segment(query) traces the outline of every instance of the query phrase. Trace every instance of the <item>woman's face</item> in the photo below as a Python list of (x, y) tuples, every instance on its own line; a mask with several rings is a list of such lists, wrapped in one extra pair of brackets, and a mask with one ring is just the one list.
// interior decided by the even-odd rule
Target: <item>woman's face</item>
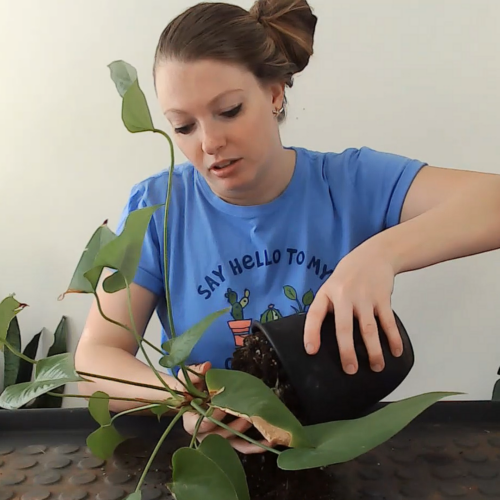
[(174, 140), (181, 151), (207, 181), (213, 191), (223, 199), (245, 202), (245, 194), (255, 193), (270, 176), (272, 170), (279, 167), (277, 160), (283, 152), (279, 136), (279, 128), (273, 111), (283, 106), (283, 88), (280, 84), (264, 86), (249, 72), (240, 66), (209, 60), (184, 63), (174, 60), (161, 61), (156, 70), (156, 86), (158, 98), (164, 114), (172, 126)]

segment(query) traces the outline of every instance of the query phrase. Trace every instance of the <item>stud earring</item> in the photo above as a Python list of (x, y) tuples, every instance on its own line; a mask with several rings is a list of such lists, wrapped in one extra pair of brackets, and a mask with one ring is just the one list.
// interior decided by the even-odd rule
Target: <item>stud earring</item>
[(283, 113), (284, 109), (282, 105), (281, 109), (277, 110), (279, 109), (274, 109), (273, 112), (274, 116), (276, 116), (276, 117)]

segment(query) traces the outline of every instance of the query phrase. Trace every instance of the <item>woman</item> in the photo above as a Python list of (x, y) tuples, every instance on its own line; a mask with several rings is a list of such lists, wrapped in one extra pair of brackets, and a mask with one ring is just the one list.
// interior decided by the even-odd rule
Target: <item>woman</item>
[[(365, 148), (325, 153), (281, 145), (279, 126), (286, 112), (285, 88), (292, 86), (294, 75), (305, 69), (312, 54), (317, 19), (305, 0), (259, 0), (249, 12), (234, 5), (212, 3), (195, 5), (173, 20), (161, 35), (154, 60), (154, 81), (160, 106), (172, 127), (174, 141), (189, 161), (176, 167), (173, 179), (168, 238), (169, 276), (176, 331), (181, 333), (211, 312), (230, 306), (233, 318), (224, 317), (212, 324), (188, 360), (203, 373), (209, 366), (224, 367), (252, 319), (283, 316), (299, 311), (308, 311), (303, 346), (312, 356), (319, 348), (319, 328), (326, 313), (335, 309), (337, 336), (345, 372), (354, 374), (358, 368), (352, 340), (353, 315), (358, 317), (373, 371), (385, 368), (374, 317), (378, 317), (395, 356), (401, 355), (402, 344), (391, 309), (391, 295), (396, 274), (500, 247), (500, 180), (498, 176), (433, 167), (424, 162)], [(135, 358), (137, 347), (133, 338), (105, 320), (93, 306), (76, 353), (77, 369), (150, 384), (158, 383), (148, 367)], [(168, 332), (163, 289), (163, 211), (157, 211), (146, 235), (140, 266), (131, 288), (133, 312), (138, 330), (143, 333), (156, 306), (164, 328)], [(162, 172), (134, 186), (120, 224), (131, 210), (165, 201), (169, 172)], [(127, 298), (124, 292), (101, 297), (104, 312), (115, 320), (128, 324)], [(130, 397), (129, 388), (115, 382), (98, 380), (94, 386), (82, 385), (82, 392), (101, 390), (118, 397)], [(232, 446), (248, 454), (262, 450), (232, 437)], [(133, 397), (161, 398), (153, 389), (134, 390)], [(111, 408), (116, 412), (132, 407), (131, 403), (114, 401)], [(187, 414), (183, 425), (192, 433), (196, 416)], [(248, 423), (240, 418), (230, 424), (239, 431), (247, 430)], [(199, 439), (215, 429), (204, 421)], [(166, 381), (178, 388), (175, 379), (165, 374)]]

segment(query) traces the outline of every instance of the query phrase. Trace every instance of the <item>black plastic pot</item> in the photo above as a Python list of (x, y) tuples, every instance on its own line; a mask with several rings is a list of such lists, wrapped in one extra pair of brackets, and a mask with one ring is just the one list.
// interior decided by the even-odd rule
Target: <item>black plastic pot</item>
[(328, 314), (321, 328), (321, 346), (317, 354), (311, 355), (305, 351), (303, 337), (306, 315), (302, 313), (282, 318), (267, 323), (253, 322), (252, 333), (261, 331), (271, 343), (296, 393), (308, 424), (313, 424), (336, 420), (357, 418), (370, 412), (376, 404), (386, 397), (400, 385), (412, 369), (414, 362), (414, 354), (410, 339), (399, 317), (395, 314), (396, 321), (403, 341), (403, 354), (398, 358), (392, 355), (386, 335), (377, 319), (380, 340), (386, 366), (382, 372), (374, 372), (370, 367), (367, 350), (362, 338), (358, 321), (354, 318), (353, 327), (354, 343), (359, 365), (357, 373), (353, 375), (346, 374), (341, 363), (333, 314)]

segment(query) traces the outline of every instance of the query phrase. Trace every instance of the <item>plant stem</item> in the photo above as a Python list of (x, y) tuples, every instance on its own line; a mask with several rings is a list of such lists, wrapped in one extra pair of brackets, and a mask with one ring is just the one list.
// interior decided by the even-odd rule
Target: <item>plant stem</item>
[[(146, 388), (167, 392), (171, 392), (162, 387), (148, 384), (137, 382), (130, 381), (107, 376), (94, 374), (92, 373), (82, 372), (78, 371), (77, 373), (83, 377), (89, 377), (106, 380), (122, 383), (128, 385)], [(171, 390), (176, 393), (176, 398), (179, 399), (179, 395), (183, 393), (179, 391)]]
[(165, 289), (167, 312), (170, 330), (172, 338), (176, 337), (175, 328), (173, 318), (169, 286), (169, 266), (168, 253), (168, 235), (167, 230), (169, 209), (171, 197), (172, 181), (175, 160), (174, 155), (174, 146), (172, 140), (166, 133), (159, 129), (154, 129), (153, 132), (163, 135), (169, 143), (171, 156), (171, 165), (169, 171), (167, 191), (167, 196), (164, 214), (164, 259)]
[(5, 340), (3, 343), (13, 354), (26, 361), (34, 365), (35, 365), (39, 362), (37, 361), (32, 359), (20, 352), (12, 346), (9, 342)]
[(151, 465), (161, 446), (168, 435), (177, 422), (189, 408), (183, 407), (175, 416), (170, 423), (158, 442), (155, 447), (143, 471), (135, 490), (135, 492), (139, 492), (142, 485)]
[(262, 444), (255, 440), (245, 435), (212, 417), (208, 416), (207, 412), (201, 407), (196, 403), (193, 400), (190, 405), (194, 408), (202, 415), (213, 423), (231, 432), (237, 436), (245, 440), (262, 448), (275, 454), (280, 455), (281, 452)]
[(158, 371), (153, 365), (141, 342), (141, 338), (137, 332), (137, 329), (135, 324), (135, 320), (133, 316), (131, 295), (130, 288), (129, 284), (127, 279), (123, 276), (125, 283), (127, 291), (127, 296), (128, 298), (127, 302), (129, 314), (130, 321), (132, 326), (132, 332), (149, 366), (153, 371), (156, 376), (160, 382), (164, 387), (175, 399), (179, 399), (179, 397), (174, 390), (170, 388), (166, 382), (161, 376)]
[(204, 380), (205, 379), (205, 375), (196, 372), (190, 368), (186, 366), (187, 367), (185, 367), (187, 371), (195, 375)]
[(142, 338), (142, 341), (148, 345), (150, 347), (161, 355), (165, 355), (165, 353), (159, 348), (153, 344), (145, 338)]
[(115, 415), (111, 418), (111, 423), (112, 423), (118, 418), (125, 415), (134, 413), (150, 409), (155, 408), (162, 405), (156, 404), (150, 404), (142, 407), (134, 408), (126, 410), (123, 411)]
[[(92, 396), (88, 396), (94, 399), (99, 399), (112, 400), (132, 402), (146, 403), (158, 406), (165, 403), (159, 401), (157, 402), (147, 401), (139, 399), (116, 397)], [(86, 396), (75, 394), (63, 394), (48, 392), (47, 394), (51, 396), (65, 398), (85, 398)]]
[(200, 415), (196, 424), (195, 427), (190, 444), (190, 448), (194, 448), (195, 447), (196, 439), (199, 429), (204, 418), (204, 416), (202, 415)]

